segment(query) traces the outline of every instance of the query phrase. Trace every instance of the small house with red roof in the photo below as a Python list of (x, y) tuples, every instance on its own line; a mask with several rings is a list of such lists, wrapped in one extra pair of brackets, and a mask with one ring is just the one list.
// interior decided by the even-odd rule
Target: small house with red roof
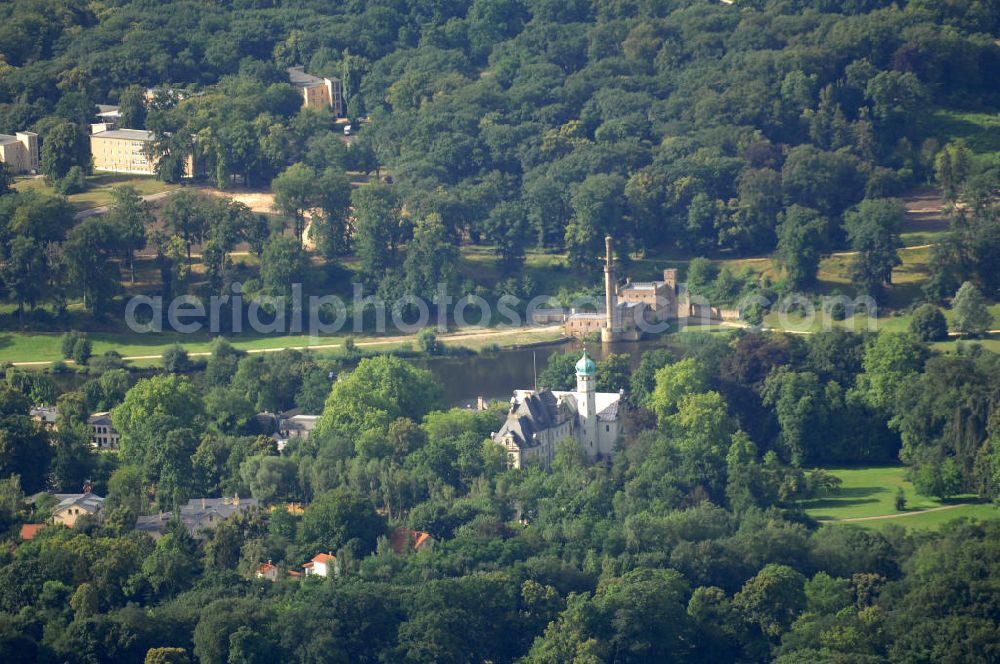
[(28, 524), (26, 523), (21, 526), (20, 533), (20, 539), (23, 541), (30, 541), (37, 535), (40, 530), (48, 525), (44, 523)]
[(395, 553), (400, 554), (411, 552), (420, 551), (425, 549), (430, 550), (433, 546), (435, 540), (429, 533), (421, 531), (411, 530), (401, 525), (393, 531), (390, 537), (390, 546)]
[(277, 567), (269, 560), (268, 562), (259, 566), (256, 571), (256, 578), (261, 579), (265, 579), (273, 582), (277, 580), (278, 572)]
[(335, 575), (339, 575), (339, 564), (335, 556), (331, 553), (319, 553), (311, 561), (303, 564), (304, 574), (307, 576), (314, 576), (328, 577), (331, 571)]

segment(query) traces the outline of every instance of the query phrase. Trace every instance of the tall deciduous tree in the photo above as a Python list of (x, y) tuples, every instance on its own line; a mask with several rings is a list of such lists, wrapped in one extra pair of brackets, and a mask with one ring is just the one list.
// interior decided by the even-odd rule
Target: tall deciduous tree
[(790, 285), (794, 288), (804, 288), (815, 282), (826, 234), (827, 220), (816, 211), (793, 204), (781, 217), (778, 229), (778, 243), (774, 256), (784, 268)]
[(992, 317), (988, 309), (983, 295), (973, 283), (966, 281), (957, 291), (953, 300), (952, 307), (954, 314), (953, 328), (956, 332), (969, 336), (981, 336), (989, 329), (992, 323)]
[(200, 393), (185, 377), (169, 374), (162, 374), (140, 381), (128, 391), (123, 402), (112, 410), (112, 419), (115, 429), (121, 434), (121, 456), (126, 462), (144, 464), (156, 457), (157, 449), (168, 432), (183, 428), (198, 431), (204, 427), (204, 405)]
[(371, 185), (354, 190), (350, 198), (355, 211), (355, 249), (361, 262), (361, 271), (370, 279), (379, 279), (387, 269), (395, 264), (397, 247), (402, 237), (402, 223), (400, 203), (395, 192), (391, 187), (383, 185)]
[(86, 138), (77, 124), (67, 122), (55, 126), (46, 134), (41, 150), (40, 171), (51, 180), (56, 180), (64, 178), (73, 166), (80, 166), (85, 172), (90, 170), (89, 148)]
[(442, 222), (440, 215), (433, 213), (415, 223), (413, 239), (407, 244), (404, 265), (404, 275), (407, 293), (419, 296), (429, 302), (436, 298), (439, 284), (449, 287), (454, 285), (457, 279), (458, 248)]
[(855, 279), (866, 291), (871, 292), (892, 283), (892, 269), (902, 263), (898, 250), (903, 245), (899, 236), (905, 212), (902, 202), (897, 199), (866, 199), (845, 215), (845, 225), (852, 248), (856, 253), (851, 270)]
[(188, 189), (182, 189), (170, 195), (164, 208), (164, 220), (169, 230), (183, 238), (189, 262), (191, 257), (191, 245), (201, 240), (206, 230), (206, 223), (204, 205), (201, 197), (193, 191)]
[(375, 512), (374, 507), (363, 495), (346, 487), (342, 487), (321, 495), (314, 500), (305, 511), (302, 524), (304, 540), (320, 551), (336, 551), (352, 542), (356, 542), (356, 554), (364, 555), (374, 549), (376, 539), (385, 533), (385, 521)]
[(428, 412), (438, 405), (441, 397), (441, 389), (429, 371), (418, 368), (398, 358), (386, 355), (361, 361), (355, 370), (334, 384), (316, 429), (321, 432), (338, 430), (354, 435), (367, 430), (387, 430), (391, 422), (400, 417), (407, 417), (417, 422)]
[(582, 268), (593, 269), (597, 258), (603, 253), (604, 237), (608, 234), (616, 235), (619, 246), (624, 246), (628, 239), (621, 235), (625, 211), (623, 207), (625, 182), (620, 175), (593, 175), (588, 177), (581, 183), (572, 196), (573, 218), (566, 228), (565, 241), (571, 262), (576, 266)]
[(111, 297), (118, 288), (119, 272), (117, 263), (112, 260), (124, 247), (117, 226), (109, 220), (100, 216), (87, 218), (69, 232), (64, 246), (71, 279), (83, 295), (85, 307), (97, 313), (103, 313)]
[(272, 181), (275, 208), (292, 220), (295, 237), (301, 244), (305, 227), (305, 216), (312, 210), (317, 207), (317, 172), (310, 167), (300, 162), (291, 166)]
[(318, 248), (325, 257), (330, 258), (346, 254), (350, 247), (350, 227), (348, 222), (351, 199), (351, 184), (346, 174), (342, 169), (330, 167), (322, 171), (316, 183), (316, 193), (314, 199), (319, 215), (314, 214), (310, 227), (310, 237), (315, 241)]
[(154, 218), (151, 204), (144, 200), (133, 187), (127, 185), (112, 188), (112, 204), (109, 211), (108, 220), (116, 227), (122, 247), (126, 253), (129, 262), (130, 278), (131, 284), (135, 284), (134, 254), (145, 247), (147, 238), (146, 231), (148, 226), (152, 225)]
[(121, 115), (121, 126), (125, 128), (134, 129), (145, 129), (147, 109), (146, 102), (146, 92), (141, 86), (135, 85), (129, 85), (122, 93), (119, 99), (119, 111)]
[(525, 248), (528, 238), (528, 221), (523, 206), (519, 203), (501, 203), (491, 211), (486, 223), (486, 233), (488, 240), (496, 244), (496, 252), (500, 260), (500, 268), (503, 276), (509, 276), (517, 273), (523, 265), (525, 257)]

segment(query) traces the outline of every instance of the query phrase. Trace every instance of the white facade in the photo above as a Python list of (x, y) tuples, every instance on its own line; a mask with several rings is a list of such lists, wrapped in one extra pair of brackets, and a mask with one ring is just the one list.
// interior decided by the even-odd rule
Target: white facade
[(306, 576), (313, 576), (328, 577), (331, 573), (334, 575), (339, 575), (339, 564), (335, 556), (329, 553), (320, 553), (309, 562), (303, 565), (304, 572)]
[(621, 393), (604, 393), (595, 391), (596, 365), (585, 353), (576, 366), (577, 391), (516, 390), (511, 401), (511, 409), (501, 430), (492, 436), (494, 440), (504, 446), (508, 453), (512, 467), (519, 468), (533, 463), (548, 468), (553, 461), (558, 443), (567, 438), (575, 439), (591, 461), (609, 457), (615, 452), (620, 436)]

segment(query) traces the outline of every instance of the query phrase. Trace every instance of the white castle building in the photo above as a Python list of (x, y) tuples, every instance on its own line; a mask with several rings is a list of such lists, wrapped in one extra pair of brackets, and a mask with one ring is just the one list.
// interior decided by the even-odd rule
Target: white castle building
[(511, 408), (501, 429), (493, 435), (493, 440), (504, 446), (509, 454), (511, 467), (518, 468), (533, 464), (548, 468), (555, 456), (557, 443), (567, 438), (575, 439), (591, 460), (606, 458), (614, 454), (620, 435), (620, 420), (622, 408), (622, 393), (602, 393), (595, 391), (596, 365), (585, 351), (576, 365), (577, 391), (527, 390), (516, 390), (511, 400)]

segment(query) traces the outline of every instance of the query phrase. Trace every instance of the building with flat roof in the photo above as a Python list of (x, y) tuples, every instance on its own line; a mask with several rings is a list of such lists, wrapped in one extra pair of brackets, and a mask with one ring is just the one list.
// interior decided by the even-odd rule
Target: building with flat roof
[(39, 155), (38, 134), (31, 132), (18, 132), (14, 135), (0, 134), (0, 162), (5, 163), (14, 174), (29, 173), (36, 173), (39, 168)]
[[(94, 171), (150, 175), (156, 174), (156, 159), (150, 156), (149, 149), (155, 137), (152, 131), (123, 128), (119, 129), (108, 123), (96, 123), (91, 126), (90, 144)], [(193, 160), (190, 154), (185, 162), (184, 177), (193, 177)]]
[(289, 82), (303, 93), (303, 108), (323, 108), (332, 110), (337, 117), (343, 116), (345, 112), (341, 80), (334, 78), (322, 78), (306, 73), (303, 66), (297, 66), (288, 68)]
[(121, 117), (120, 107), (116, 105), (101, 104), (97, 104), (98, 113), (96, 115), (99, 122), (103, 122), (111, 124), (116, 124), (120, 121)]

